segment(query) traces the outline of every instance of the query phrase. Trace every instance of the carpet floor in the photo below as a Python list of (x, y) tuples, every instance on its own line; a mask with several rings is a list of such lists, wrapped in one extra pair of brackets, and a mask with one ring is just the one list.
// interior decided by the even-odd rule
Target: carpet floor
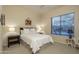
[[(54, 44), (49, 43), (47, 44), (46, 44), (40, 48), (39, 52), (35, 53), (38, 54), (79, 54), (79, 49), (76, 49), (63, 44), (58, 43), (54, 43)], [(22, 44), (18, 45), (20, 44), (15, 44), (17, 45), (13, 45), (8, 48), (9, 47), (4, 47), (3, 52), (3, 54), (31, 54), (32, 52), (30, 47), (28, 46), (30, 45), (24, 44), (26, 45)]]

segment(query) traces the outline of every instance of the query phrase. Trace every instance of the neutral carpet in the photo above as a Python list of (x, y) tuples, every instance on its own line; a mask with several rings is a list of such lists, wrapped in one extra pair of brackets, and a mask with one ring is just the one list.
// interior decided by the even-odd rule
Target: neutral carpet
[[(53, 43), (50, 43), (46, 44), (40, 48), (42, 49), (38, 50), (40, 51), (35, 54), (78, 54), (79, 53), (79, 49), (76, 49), (63, 44), (57, 43), (51, 44)], [(30, 45), (24, 44), (26, 45), (22, 44), (18, 45), (20, 44), (15, 44), (17, 45), (13, 45), (8, 48), (9, 47), (4, 47), (3, 55), (4, 54), (31, 54), (32, 52), (30, 47), (28, 46)]]

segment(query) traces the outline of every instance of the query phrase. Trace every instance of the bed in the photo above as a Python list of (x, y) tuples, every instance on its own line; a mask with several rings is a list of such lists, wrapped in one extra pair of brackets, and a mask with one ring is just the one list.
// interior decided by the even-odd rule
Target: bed
[(34, 27), (26, 27), (24, 28), (20, 28), (21, 39), (25, 42), (30, 46), (31, 49), (32, 47), (32, 53), (37, 53), (35, 52), (39, 51), (40, 47), (47, 43), (51, 42), (52, 44), (53, 42), (52, 37), (48, 35), (44, 34), (40, 34), (37, 32), (36, 31)]

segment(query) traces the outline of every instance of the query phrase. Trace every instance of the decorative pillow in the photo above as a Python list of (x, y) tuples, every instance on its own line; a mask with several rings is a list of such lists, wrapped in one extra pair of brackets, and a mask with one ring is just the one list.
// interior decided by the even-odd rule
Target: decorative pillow
[(25, 34), (29, 34), (31, 31), (28, 29), (24, 29), (23, 32)]
[(34, 30), (34, 32), (37, 31), (33, 28), (34, 29), (31, 29), (29, 30), (33, 32)]
[(36, 30), (34, 29), (24, 29), (23, 33), (26, 34), (37, 34)]
[(29, 32), (29, 29), (24, 29), (24, 32)]

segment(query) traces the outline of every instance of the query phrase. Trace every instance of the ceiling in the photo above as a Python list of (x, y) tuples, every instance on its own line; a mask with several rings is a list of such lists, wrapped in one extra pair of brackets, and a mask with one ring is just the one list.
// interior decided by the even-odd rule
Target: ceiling
[[(19, 5), (21, 6), (17, 5), (12, 6), (14, 5), (9, 6), (12, 7), (18, 6), (16, 7), (22, 7), (32, 11), (36, 13), (39, 13), (39, 15), (42, 15), (48, 12), (61, 6), (62, 5)], [(8, 7), (8, 5), (4, 5), (6, 6), (2, 6), (4, 7)]]
[(60, 6), (58, 5), (27, 5), (23, 7), (29, 7), (27, 8), (31, 9), (36, 12), (43, 13), (47, 12)]

